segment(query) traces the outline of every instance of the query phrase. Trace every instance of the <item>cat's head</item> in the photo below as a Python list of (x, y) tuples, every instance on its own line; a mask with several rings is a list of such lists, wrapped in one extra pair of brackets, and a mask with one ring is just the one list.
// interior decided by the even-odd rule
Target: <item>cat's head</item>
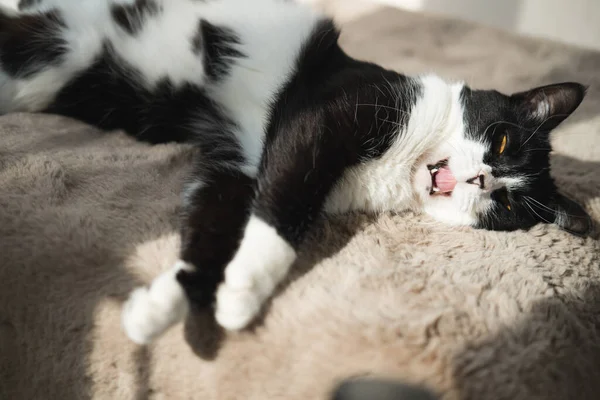
[(448, 121), (452, 127), (438, 146), (421, 160), (416, 168), (413, 185), (421, 200), (423, 210), (434, 218), (451, 224), (470, 225), (491, 230), (508, 230), (527, 229), (539, 223), (552, 223), (569, 232), (578, 235), (587, 235), (591, 229), (591, 219), (582, 207), (558, 191), (550, 173), (550, 133), (578, 107), (585, 95), (585, 87), (576, 83), (562, 83), (537, 88), (507, 96), (494, 90), (475, 90), (462, 86), (453, 86), (454, 100), (460, 112), (454, 112), (454, 121)]

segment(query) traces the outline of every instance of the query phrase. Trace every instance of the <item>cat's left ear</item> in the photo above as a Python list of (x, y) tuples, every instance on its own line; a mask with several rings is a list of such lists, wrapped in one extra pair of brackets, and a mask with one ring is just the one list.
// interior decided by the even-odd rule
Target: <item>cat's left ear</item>
[(566, 119), (569, 115), (575, 111), (582, 101), (586, 93), (586, 87), (578, 83), (572, 82), (567, 82), (538, 87), (525, 92), (515, 93), (510, 97), (516, 102), (518, 110), (525, 120), (537, 129), (541, 131), (549, 131), (553, 129)]
[(583, 237), (587, 236), (591, 233), (593, 225), (592, 219), (582, 206), (562, 194), (557, 193), (548, 206), (554, 211), (554, 223), (562, 229), (572, 234)]

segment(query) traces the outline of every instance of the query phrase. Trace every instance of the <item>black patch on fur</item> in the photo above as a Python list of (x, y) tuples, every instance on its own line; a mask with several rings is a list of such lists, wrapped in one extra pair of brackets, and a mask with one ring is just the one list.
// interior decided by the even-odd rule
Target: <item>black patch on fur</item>
[(67, 44), (60, 34), (61, 30), (65, 25), (59, 13), (54, 11), (42, 14), (11, 16), (0, 14), (0, 25), (2, 29), (2, 35), (0, 35), (0, 62), (4, 71), (11, 76), (17, 78), (26, 78), (49, 66), (61, 63), (67, 50)]
[(384, 69), (374, 64), (354, 60), (345, 54), (337, 43), (339, 33), (331, 20), (323, 20), (315, 29), (298, 58), (295, 74), (278, 96), (273, 105), (259, 177), (258, 193), (254, 212), (265, 221), (276, 228), (280, 235), (294, 246), (299, 245), (308, 229), (322, 211), (326, 197), (347, 168), (380, 157), (393, 143), (417, 99), (419, 87), (416, 82), (405, 76)]
[[(550, 172), (550, 131), (575, 110), (583, 98), (585, 90), (584, 86), (573, 84), (563, 84), (564, 91), (560, 94), (554, 86), (552, 95), (548, 89), (543, 88), (525, 93), (508, 96), (493, 90), (473, 90), (465, 87), (461, 95), (465, 113), (465, 123), (467, 132), (471, 139), (486, 143), (487, 149), (483, 161), (492, 168), (492, 175), (496, 177), (526, 177), (527, 181), (522, 187), (508, 191), (500, 188), (491, 194), (495, 204), (490, 212), (480, 215), (478, 227), (493, 230), (508, 230), (527, 229), (541, 222), (554, 223), (573, 234), (586, 235), (591, 230), (591, 220), (583, 208), (559, 193)], [(531, 97), (540, 101), (554, 101), (558, 109), (552, 110), (550, 106), (540, 108), (549, 111), (549, 115), (536, 116), (537, 106), (530, 105)], [(505, 150), (501, 155), (497, 150), (499, 142), (505, 133), (508, 139)], [(507, 197), (511, 206), (510, 210), (501, 202), (503, 195)]]
[(194, 179), (201, 179), (205, 185), (190, 196), (190, 204), (183, 217), (182, 224), (182, 248), (181, 259), (198, 267), (193, 272), (181, 271), (177, 276), (193, 306), (204, 307), (212, 305), (218, 284), (222, 282), (225, 268), (235, 253), (240, 243), (254, 195), (255, 181), (238, 170), (229, 166), (222, 167), (222, 163), (201, 157), (198, 161), (192, 175)]
[(157, 15), (160, 11), (160, 6), (155, 0), (136, 0), (135, 4), (127, 5), (113, 4), (111, 10), (111, 14), (116, 24), (130, 34), (135, 35), (142, 29), (143, 25), (147, 18)]
[(91, 67), (81, 73), (60, 91), (51, 105), (45, 111), (75, 118), (106, 130), (123, 129), (140, 140), (152, 143), (181, 142), (194, 142), (204, 151), (219, 154), (222, 159), (235, 159), (239, 157), (239, 152), (227, 145), (221, 147), (222, 137), (230, 135), (231, 121), (224, 116), (217, 104), (208, 98), (203, 89), (191, 84), (180, 85), (176, 87), (166, 78), (151, 89), (146, 89), (139, 78), (139, 73), (124, 62), (107, 46)]
[(204, 64), (205, 72), (212, 80), (217, 81), (228, 75), (235, 60), (246, 56), (236, 47), (242, 43), (237, 34), (231, 29), (214, 25), (203, 19), (199, 23), (199, 28), (197, 33), (192, 39), (192, 51), (197, 54), (202, 55)]

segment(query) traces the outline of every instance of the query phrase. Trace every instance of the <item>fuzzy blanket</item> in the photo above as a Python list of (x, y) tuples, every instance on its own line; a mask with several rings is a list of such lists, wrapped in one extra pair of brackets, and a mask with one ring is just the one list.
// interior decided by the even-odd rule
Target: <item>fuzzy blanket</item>
[[(265, 400), (324, 399), (340, 378), (366, 375), (395, 378), (426, 385), (449, 399), (597, 399), (600, 392), (600, 244), (595, 238), (579, 239), (549, 226), (538, 226), (528, 232), (502, 233), (444, 227), (425, 217), (409, 215), (351, 215), (323, 221), (307, 243), (290, 279), (272, 301), (261, 323), (253, 331), (224, 335), (207, 315), (196, 315), (149, 347), (139, 347), (127, 340), (120, 327), (120, 307), (131, 288), (149, 281), (178, 257), (177, 215), (182, 181), (194, 153), (189, 148), (173, 145), (149, 146), (137, 143), (119, 132), (103, 134), (86, 125), (54, 116), (17, 114), (0, 117), (0, 400), (154, 399), (232, 399)], [(472, 85), (511, 91), (556, 81), (575, 80), (591, 85), (585, 103), (554, 136), (553, 171), (561, 188), (586, 206), (597, 222), (600, 216), (600, 54), (554, 43), (520, 38), (479, 26), (398, 11), (383, 10), (346, 25), (343, 43), (350, 53), (408, 73), (436, 72), (448, 78), (464, 79)]]

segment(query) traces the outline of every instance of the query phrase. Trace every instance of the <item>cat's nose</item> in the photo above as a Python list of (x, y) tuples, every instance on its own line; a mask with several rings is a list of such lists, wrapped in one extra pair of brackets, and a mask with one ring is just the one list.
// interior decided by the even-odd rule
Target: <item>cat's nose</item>
[(474, 177), (469, 179), (466, 181), (467, 183), (479, 186), (480, 189), (484, 189), (485, 187), (485, 176), (483, 172), (481, 172), (476, 176)]

